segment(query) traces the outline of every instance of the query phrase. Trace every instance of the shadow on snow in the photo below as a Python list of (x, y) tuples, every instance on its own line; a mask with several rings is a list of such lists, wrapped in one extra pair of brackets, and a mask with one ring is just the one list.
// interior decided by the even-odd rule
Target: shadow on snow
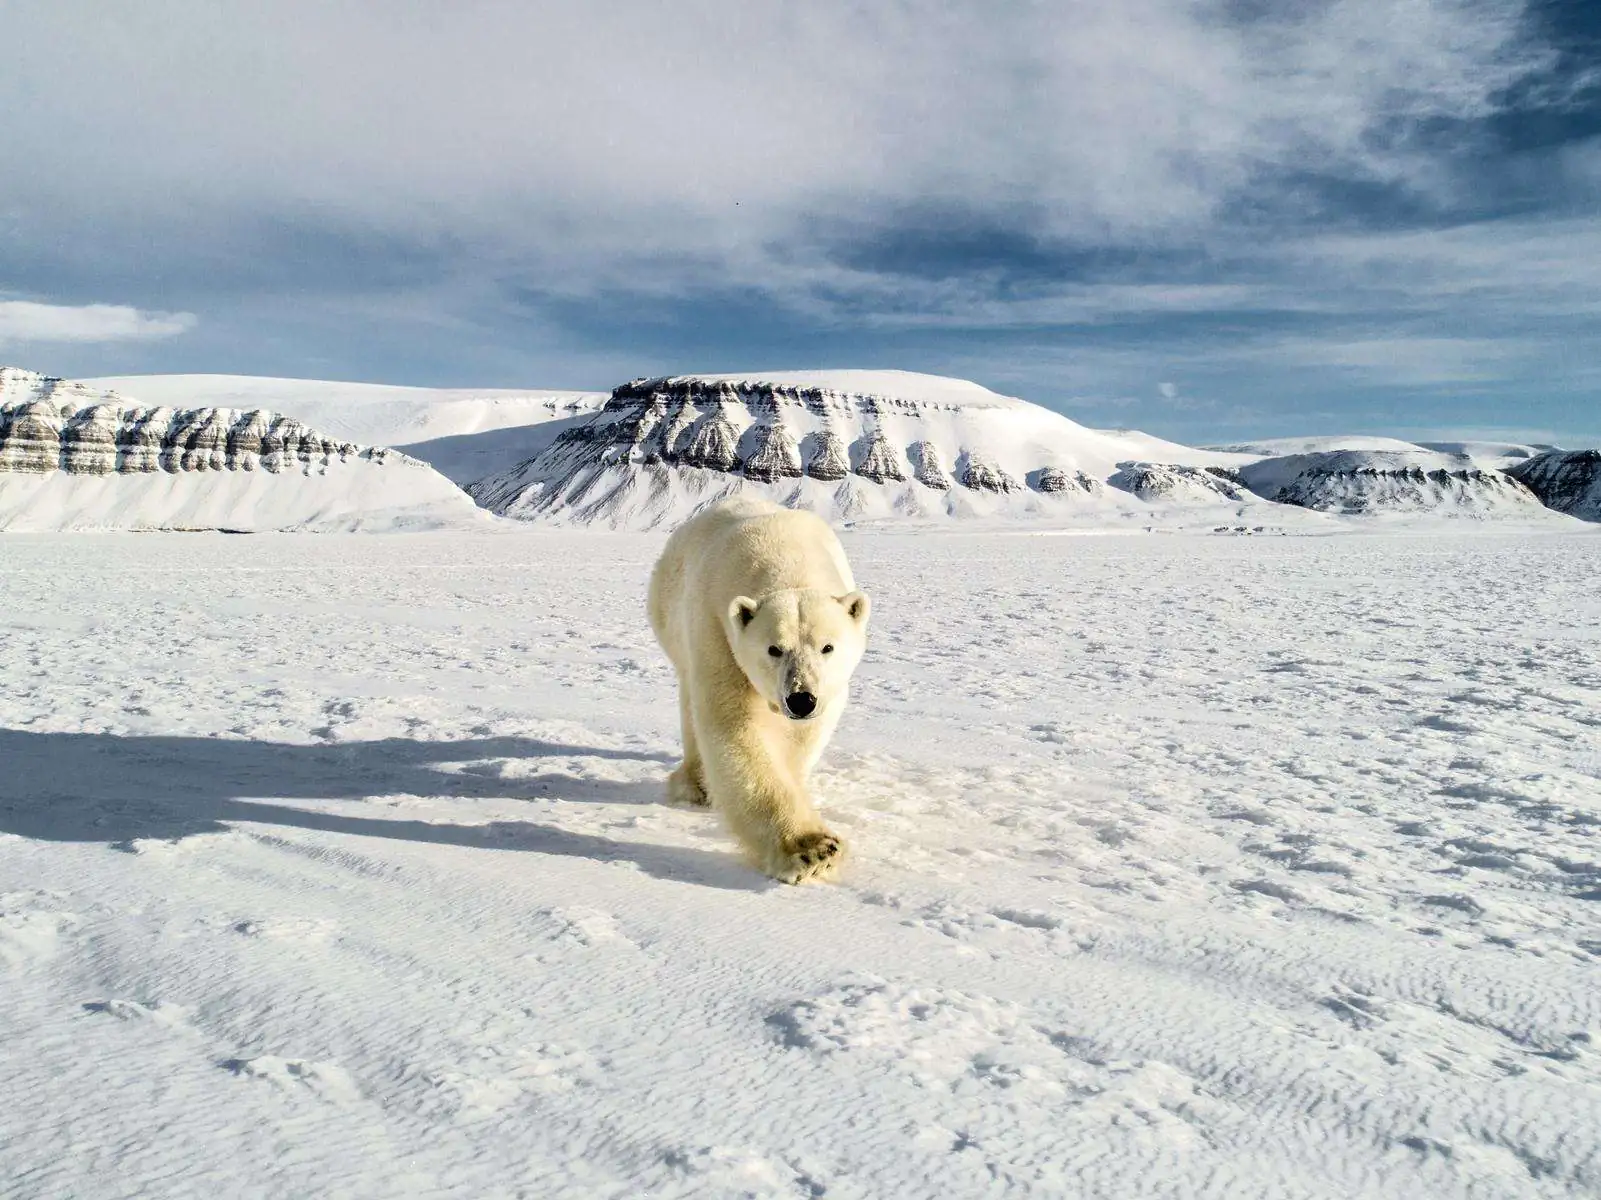
[(474, 764), (486, 759), (551, 760), (577, 757), (665, 762), (661, 756), (645, 752), (563, 745), (531, 739), (500, 737), (448, 742), (401, 739), (310, 745), (197, 737), (141, 737), (0, 729), (0, 832), (47, 841), (102, 842), (125, 847), (136, 839), (176, 840), (245, 822), (425, 843), (629, 862), (654, 877), (728, 888), (759, 890), (766, 883), (730, 854), (620, 840), (524, 821), (458, 824), (347, 815), (298, 808), (274, 801), (359, 800), (394, 794), (459, 799), (513, 798), (642, 805), (658, 801), (661, 782), (605, 781), (553, 771), (509, 778)]

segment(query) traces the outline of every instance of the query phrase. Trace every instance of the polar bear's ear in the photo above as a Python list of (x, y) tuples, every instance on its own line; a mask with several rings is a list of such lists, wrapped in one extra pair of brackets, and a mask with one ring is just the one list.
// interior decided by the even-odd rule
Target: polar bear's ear
[(859, 624), (865, 623), (869, 615), (870, 603), (866, 594), (860, 591), (854, 591), (837, 598), (846, 609), (850, 617)]
[(728, 612), (728, 618), (731, 624), (737, 629), (744, 629), (754, 620), (759, 606), (757, 601), (745, 596), (738, 596), (731, 602)]

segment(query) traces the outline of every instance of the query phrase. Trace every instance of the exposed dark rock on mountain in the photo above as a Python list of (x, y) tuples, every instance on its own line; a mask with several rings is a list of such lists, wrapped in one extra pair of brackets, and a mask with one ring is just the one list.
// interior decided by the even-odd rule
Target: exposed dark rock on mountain
[(468, 485), (477, 502), (502, 515), (637, 527), (673, 522), (718, 496), (749, 487), (764, 489), (774, 498), (844, 519), (1043, 514), (1040, 497), (1060, 506), (1089, 501), (1104, 490), (1102, 481), (1132, 443), (1120, 434), (1088, 430), (1050, 411), (960, 381), (896, 372), (826, 372), (765, 378), (692, 376), (633, 380), (615, 389), (598, 414), (564, 431), (547, 449), (515, 467)]
[(1089, 430), (1055, 413), (963, 381), (897, 372), (783, 372), (773, 376), (689, 376), (637, 379), (615, 389), (601, 410), (567, 429), (540, 453), (468, 487), (477, 502), (501, 515), (624, 528), (668, 527), (721, 496), (748, 489), (841, 520), (1083, 517), (1099, 507), (1118, 520), (1138, 515), (1136, 501), (1162, 506), (1171, 518), (1186, 506), (1259, 505), (1265, 500), (1335, 513), (1392, 512), (1476, 517), (1529, 514), (1538, 503), (1523, 484), (1462, 454), (1434, 453), (1390, 439), (1357, 450), (1193, 450), (1131, 430)]
[(197, 409), (185, 410), (102, 404), (79, 410), (61, 409), (48, 400), (0, 407), (0, 472), (47, 474), (58, 470), (69, 474), (90, 475), (264, 470), (272, 473), (324, 467), (356, 457), (376, 463), (403, 456), (383, 448), (369, 448), (325, 438), (292, 418), (260, 410)]
[(1059, 466), (1051, 465), (1040, 469), (1034, 481), (1034, 486), (1041, 492), (1047, 494), (1056, 494), (1075, 490), (1092, 494), (1101, 490), (1103, 484), (1081, 471), (1070, 471)]
[(806, 474), (812, 478), (825, 482), (843, 480), (849, 473), (849, 460), (843, 439), (831, 429), (825, 429), (810, 436), (811, 448), (806, 464)]
[(1531, 490), (1547, 507), (1587, 521), (1601, 521), (1601, 449), (1577, 451), (1550, 450), (1508, 468), (1506, 473)]
[(693, 428), (687, 448), (677, 455), (678, 460), (689, 466), (730, 473), (740, 463), (736, 448), (739, 437), (732, 424), (720, 411), (699, 421)]
[(767, 421), (752, 427), (753, 447), (744, 464), (744, 471), (747, 477), (764, 482), (798, 478), (803, 474), (799, 449), (793, 434), (784, 426), (774, 421)]
[(959, 479), (963, 486), (973, 490), (1000, 493), (1008, 493), (1020, 490), (1022, 485), (1004, 470), (974, 453), (969, 453), (960, 467)]
[(1327, 512), (1358, 514), (1382, 512), (1436, 512), (1474, 516), (1538, 509), (1540, 501), (1527, 486), (1501, 471), (1474, 466), (1465, 458), (1428, 452), (1335, 451), (1265, 460), (1242, 468), (1239, 474), (1255, 492), (1269, 500)]
[(117, 410), (109, 405), (97, 405), (77, 411), (65, 421), (61, 432), (60, 453), (60, 468), (76, 474), (101, 475), (116, 471), (118, 454), (116, 441), (120, 424)]
[(5, 367), (0, 372), (5, 394), (35, 397), (0, 404), (0, 472), (89, 475), (250, 471), (260, 468), (269, 472), (316, 468), (353, 458), (379, 463), (404, 456), (383, 448), (370, 448), (326, 438), (293, 418), (268, 411), (219, 408), (176, 409), (143, 406), (110, 393), (96, 393), (79, 384)]
[(1228, 501), (1235, 502), (1251, 499), (1251, 494), (1237, 473), (1222, 467), (1197, 467), (1184, 465), (1137, 462), (1124, 464), (1109, 481), (1111, 485), (1148, 501), (1194, 501), (1207, 502)]
[[(110, 392), (11, 368), (0, 368), (0, 529), (327, 529), (422, 528), (476, 521), (481, 517), (458, 488), (426, 466), (397, 452), (326, 438), (294, 418), (264, 410), (147, 407)], [(256, 472), (284, 477), (281, 484), (253, 484), (248, 477)], [(185, 479), (182, 485), (160, 483), (162, 476)]]
[(60, 468), (62, 459), (61, 446), (62, 414), (59, 406), (47, 401), (36, 401), (11, 408), (0, 408), (0, 470), (32, 474), (45, 474)]
[(909, 448), (909, 456), (913, 466), (913, 477), (926, 487), (940, 491), (949, 491), (953, 486), (953, 481), (942, 465), (938, 448), (931, 442), (925, 440), (916, 442)]
[(881, 427), (875, 426), (859, 444), (861, 448), (861, 460), (856, 469), (857, 474), (876, 483), (903, 482), (906, 477), (897, 460), (898, 456), (888, 441)]

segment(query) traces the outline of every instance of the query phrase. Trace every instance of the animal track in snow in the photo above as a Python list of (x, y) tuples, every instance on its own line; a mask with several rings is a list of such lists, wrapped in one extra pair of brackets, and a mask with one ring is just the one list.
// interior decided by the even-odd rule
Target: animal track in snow
[(328, 941), (338, 931), (338, 922), (327, 918), (277, 920), (265, 919), (244, 919), (231, 925), (233, 932), (245, 937), (318, 944)]
[(274, 1055), (263, 1055), (250, 1058), (232, 1058), (218, 1064), (240, 1078), (265, 1081), (290, 1094), (308, 1092), (322, 1100), (338, 1104), (352, 1103), (362, 1099), (362, 1094), (354, 1079), (341, 1067), (333, 1063), (279, 1057)]
[[(1027, 937), (1039, 945), (1041, 940), (1057, 952), (1070, 953), (1079, 948), (1079, 940), (1064, 917), (1038, 909), (970, 906), (941, 899), (923, 905), (902, 919), (902, 923), (910, 927), (927, 929), (956, 940), (967, 952), (986, 948), (995, 956), (1004, 955), (1012, 937)], [(898, 898), (875, 893), (863, 897), (863, 902), (887, 907), (902, 908), (904, 903)]]
[(763, 1200), (817, 1200), (828, 1193), (827, 1185), (796, 1165), (753, 1150), (723, 1145), (673, 1147), (660, 1156), (665, 1178), (655, 1182), (648, 1192), (651, 1196), (694, 1198), (706, 1197), (759, 1198)]
[(576, 907), (555, 907), (543, 910), (538, 915), (554, 924), (550, 940), (563, 945), (591, 948), (607, 945), (633, 947), (638, 944), (621, 931), (615, 916), (602, 910), (580, 906)]
[(188, 1011), (184, 1007), (159, 1002), (148, 1005), (136, 1001), (114, 998), (104, 1001), (84, 1003), (83, 1007), (86, 1012), (111, 1016), (121, 1021), (133, 1023), (145, 1023), (170, 1029), (188, 1029)]
[[(767, 1021), (785, 1045), (826, 1055), (847, 1054), (854, 1058), (875, 1060), (925, 1083), (951, 1083), (973, 1070), (973, 1063), (1001, 1044), (1015, 1041), (1027, 1022), (1018, 1006), (986, 997), (867, 978), (847, 982), (822, 995), (798, 1001), (772, 1014)], [(1050, 1049), (1052, 1043), (1042, 1034), (1029, 1038), (1037, 1049)]]
[[(976, 1150), (988, 1175), (1035, 1171), (1081, 1137), (1107, 1154), (1138, 1144), (1148, 1153), (1208, 1144), (1205, 1126), (1226, 1116), (1226, 1104), (1205, 1093), (1186, 1072), (1158, 1060), (1113, 1060), (1083, 1038), (1044, 1022), (1020, 1006), (999, 999), (947, 989), (861, 978), (774, 1012), (767, 1020), (783, 1046), (817, 1055), (824, 1066), (835, 1062), (840, 1079), (894, 1076), (927, 1098), (928, 1126), (957, 1132), (948, 1145), (951, 1155)], [(1032, 1130), (1050, 1129), (1045, 1143)]]

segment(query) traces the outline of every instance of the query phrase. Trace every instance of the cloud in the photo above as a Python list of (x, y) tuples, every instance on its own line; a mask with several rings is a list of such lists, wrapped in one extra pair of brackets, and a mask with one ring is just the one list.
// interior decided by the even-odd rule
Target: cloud
[(414, 0), (286, 0), (270, 6), (218, 6), (202, 0), (168, 0), (160, 5), (28, 6), (8, 19), (10, 43), (57, 47), (73, 64), (74, 87), (61, 89), (54, 55), (21, 55), (0, 78), (0, 109), (29, 116), (0, 126), (0, 153), (30, 169), (6, 181), (25, 223), (49, 223), (49, 205), (182, 216), (221, 210), (327, 214), (418, 235), (446, 228), (486, 253), (587, 266), (688, 255), (718, 263), (770, 259), (820, 217), (892, 225), (910, 208), (976, 213), (1042, 234), (1098, 244), (1130, 237), (1165, 239), (1206, 229), (1236, 200), (1270, 204), (1279, 173), (1335, 172), (1433, 193), (1451, 186), (1417, 132), (1432, 122), (1472, 119), (1493, 110), (1498, 94), (1546, 60), (1525, 42), (1516, 8), (1477, 0), (1335, 0), (1271, 6), (1160, 0), (998, 6), (977, 0), (762, 6), (731, 0), (558, 0), (533, 6), (497, 0), (445, 6)]
[(198, 321), (192, 313), (148, 312), (129, 306), (98, 304), (71, 306), (12, 300), (0, 300), (0, 344), (47, 342), (84, 343), (143, 341), (172, 337), (192, 329)]
[(437, 382), (605, 386), (634, 373), (750, 363), (895, 365), (955, 373), (1062, 406), (1142, 407), (1168, 425), (1344, 403), (1354, 394), (1488, 391), (1497, 378), (1588, 404), (1601, 368), (1601, 230), (1595, 76), (1543, 0), (1086, 0), (1000, 5), (983, 0), (821, 0), (803, 5), (627, 0), (284, 0), (272, 5), (115, 1), (102, 5), (21, 5), (6, 17), (8, 43), (31, 48), (0, 72), (0, 150), (0, 275), (14, 294), (81, 306), (111, 293), (146, 311), (123, 319), (150, 338), (190, 310), (207, 318), (191, 337), (63, 348), (50, 368), (90, 373), (215, 368)]
[(1509, 378), (1528, 360), (1538, 356), (1539, 345), (1508, 339), (1483, 339), (1435, 336), (1373, 336), (1348, 340), (1333, 335), (1322, 338), (1286, 338), (1239, 350), (1235, 359), (1270, 360), (1278, 364), (1358, 373), (1383, 384), (1424, 386), (1485, 383)]

